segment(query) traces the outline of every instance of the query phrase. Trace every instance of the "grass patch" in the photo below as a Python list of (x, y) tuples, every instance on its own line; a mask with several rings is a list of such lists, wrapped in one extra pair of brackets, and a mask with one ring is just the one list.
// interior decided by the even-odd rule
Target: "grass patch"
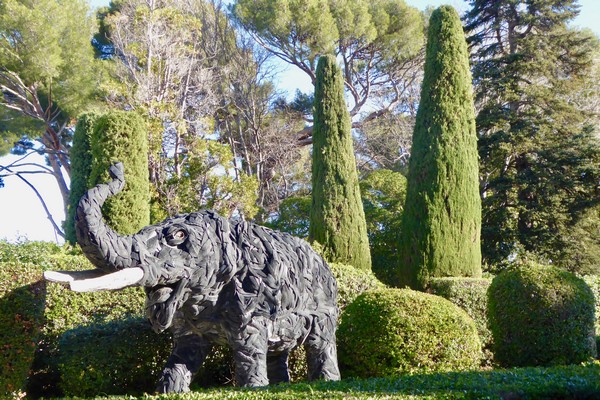
[[(305, 399), (309, 400), (328, 399), (512, 399), (600, 399), (600, 362), (594, 362), (581, 365), (546, 368), (526, 368), (477, 372), (463, 372), (423, 374), (390, 378), (376, 378), (364, 380), (349, 379), (338, 382), (322, 382), (279, 385), (266, 388), (252, 389), (230, 388), (202, 389), (186, 394), (136, 397), (140, 399), (186, 400), (221, 399)], [(137, 399), (130, 396), (95, 397), (97, 398), (126, 399)]]

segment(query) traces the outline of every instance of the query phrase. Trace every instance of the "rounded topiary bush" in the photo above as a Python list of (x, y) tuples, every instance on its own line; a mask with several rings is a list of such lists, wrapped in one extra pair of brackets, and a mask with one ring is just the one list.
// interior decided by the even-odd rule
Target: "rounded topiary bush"
[(474, 321), (461, 309), (447, 300), (440, 297), (407, 289), (384, 289), (365, 292), (345, 309), (337, 334), (339, 361), (343, 376), (367, 377), (395, 375), (401, 373), (467, 370), (478, 367), (481, 355), (481, 344)]
[(551, 267), (530, 263), (529, 264), (502, 272), (493, 280), (488, 292), (488, 316), (493, 338), (494, 359), (499, 365), (507, 367), (520, 366), (545, 366), (578, 363), (592, 358), (596, 353), (596, 347), (594, 333), (594, 297), (592, 292), (583, 280), (568, 272)]

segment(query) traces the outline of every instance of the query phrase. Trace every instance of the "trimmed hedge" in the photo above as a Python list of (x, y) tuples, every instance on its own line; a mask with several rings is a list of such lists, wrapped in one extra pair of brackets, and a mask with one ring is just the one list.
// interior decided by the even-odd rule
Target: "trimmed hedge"
[(596, 359), (600, 359), (600, 275), (587, 275), (583, 277), (583, 278), (593, 292), (595, 300), (595, 314), (596, 318), (595, 323), (596, 347), (597, 353)]
[[(289, 385), (279, 385), (262, 388), (229, 388), (207, 389), (187, 393), (156, 396), (140, 396), (139, 399), (188, 400), (260, 400), (272, 399), (283, 400), (301, 400), (398, 399), (414, 400), (419, 399), (567, 399), (596, 399), (600, 389), (600, 363), (578, 366), (543, 368), (530, 368), (506, 370), (405, 375), (387, 378), (374, 378), (366, 380), (346, 379), (336, 382), (321, 381)], [(135, 396), (110, 397), (114, 400), (134, 400)]]
[(449, 278), (432, 278), (429, 282), (427, 290), (430, 293), (445, 298), (461, 308), (474, 320), (483, 348), (483, 354), (482, 365), (491, 365), (493, 357), (491, 349), (492, 343), (492, 336), (488, 326), (487, 311), (487, 291), (491, 283), (491, 279), (477, 278), (447, 277)]
[(140, 394), (153, 391), (172, 347), (172, 340), (169, 334), (154, 334), (145, 318), (131, 318), (107, 323), (81, 327), (68, 331), (59, 338), (59, 352), (60, 386), (65, 396), (80, 396), (87, 397), (101, 394)]
[(31, 263), (7, 262), (0, 262), (0, 398), (18, 397), (25, 388), (43, 321), (44, 299), (44, 284), (41, 280), (41, 270)]
[(373, 272), (369, 271), (360, 270), (350, 265), (335, 263), (328, 263), (338, 284), (338, 306), (341, 312), (361, 294), (366, 291), (387, 288), (384, 284), (376, 278)]
[(465, 311), (447, 300), (440, 297), (407, 289), (385, 289), (365, 292), (345, 309), (337, 334), (339, 361), (343, 377), (381, 377), (406, 373), (467, 370), (477, 368), (481, 358), (481, 344), (475, 324)]
[(594, 296), (590, 288), (583, 280), (568, 272), (552, 267), (530, 263), (522, 267), (506, 270), (494, 278), (488, 292), (488, 315), (492, 334), (495, 360), (502, 366), (508, 367), (523, 366), (547, 366), (579, 363), (588, 360), (596, 355), (596, 347), (594, 331)]

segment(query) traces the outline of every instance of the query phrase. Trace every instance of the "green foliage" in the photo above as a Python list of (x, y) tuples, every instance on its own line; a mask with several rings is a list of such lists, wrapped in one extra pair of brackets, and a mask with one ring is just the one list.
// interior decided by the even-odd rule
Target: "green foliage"
[[(355, 89), (350, 91), (357, 108), (352, 111), (357, 112), (375, 93), (386, 101), (397, 98), (398, 94), (393, 91), (407, 81), (397, 77), (406, 71), (406, 60), (414, 60), (424, 41), (424, 20), (418, 9), (407, 6), (404, 1), (392, 0), (354, 0), (350, 1), (308, 0), (237, 0), (233, 6), (234, 15), (244, 28), (260, 39), (261, 43), (267, 50), (301, 69), (315, 82), (318, 57), (324, 54), (336, 54), (344, 59), (344, 75), (347, 84)], [(372, 79), (373, 75), (383, 79)], [(368, 86), (371, 90), (361, 90)]]
[(312, 198), (309, 233), (309, 239), (322, 245), (325, 258), (330, 261), (354, 265), (357, 269), (371, 270), (371, 260), (365, 218), (361, 200), (352, 141), (350, 116), (347, 110), (343, 92), (344, 87), (343, 78), (334, 56), (327, 55), (320, 58), (317, 70), (317, 79), (315, 89), (315, 101), (313, 141), (312, 188)]
[(386, 287), (383, 283), (379, 281), (371, 271), (365, 271), (359, 270), (349, 265), (334, 263), (328, 263), (337, 282), (338, 290), (338, 307), (342, 311), (360, 295), (366, 291), (381, 289)]
[[(363, 380), (347, 379), (336, 382), (321, 381), (301, 384), (272, 386), (265, 388), (223, 388), (195, 391), (184, 394), (136, 397), (139, 399), (188, 400), (220, 399), (243, 400), (264, 400), (268, 399), (299, 400), (333, 399), (337, 400), (358, 399), (402, 399), (406, 400), (423, 399), (499, 399), (504, 398), (535, 399), (593, 399), (600, 389), (600, 383), (597, 378), (600, 373), (600, 365), (596, 364), (565, 367), (517, 369), (479, 372), (460, 372), (408, 375)], [(118, 396), (110, 399), (131, 400), (135, 398), (130, 396)]]
[(360, 182), (360, 186), (370, 246), (372, 262), (372, 270), (379, 279), (389, 285), (392, 281), (392, 269), (397, 265), (399, 235), (402, 229), (401, 222), (406, 193), (406, 178), (400, 173), (384, 169), (380, 169), (372, 172)]
[(479, 196), (477, 146), (473, 100), (467, 47), (460, 19), (456, 11), (450, 6), (442, 6), (432, 13), (429, 26), (425, 69), (420, 101), (413, 137), (412, 153), (410, 158), (405, 209), (402, 220), (402, 229), (399, 250), (399, 265), (395, 275), (395, 285), (423, 288), (431, 277), (460, 276), (480, 277), (481, 273), (480, 231), (481, 227), (481, 201)]
[(34, 2), (23, 0), (8, 0), (0, 3), (0, 27), (2, 46), (0, 52), (0, 63), (6, 71), (10, 71), (18, 75), (25, 85), (46, 96), (51, 95), (54, 102), (58, 103), (61, 108), (71, 113), (80, 110), (85, 98), (90, 96), (97, 89), (93, 79), (94, 69), (93, 52), (89, 42), (94, 28), (94, 18), (88, 13), (89, 9), (86, 2), (82, 0), (59, 1), (55, 0), (39, 0)]
[[(535, 254), (539, 258), (572, 270), (577, 270), (582, 249), (595, 241), (573, 236), (574, 228), (587, 209), (599, 202), (600, 144), (586, 111), (579, 103), (594, 94), (585, 86), (599, 42), (591, 33), (568, 28), (578, 12), (577, 0), (537, 0), (534, 9), (506, 1), (474, 0), (465, 18), (467, 31), (473, 50), (473, 78), (477, 84), (475, 93), (478, 104), (477, 127), (482, 182), (483, 214), (482, 246), (484, 262), (499, 269), (506, 267), (515, 256)], [(496, 28), (509, 27), (502, 35), (496, 35)], [(579, 226), (576, 233), (582, 234), (584, 230)], [(590, 265), (581, 263), (586, 270)]]
[(600, 275), (588, 275), (583, 277), (583, 279), (593, 292), (595, 301), (595, 328), (596, 340), (597, 358), (600, 358)]
[(494, 278), (488, 292), (488, 317), (493, 338), (494, 358), (500, 365), (508, 367), (519, 366), (541, 366), (575, 364), (588, 360), (596, 355), (596, 348), (594, 330), (594, 295), (583, 280), (570, 273), (551, 267), (530, 263), (519, 268), (508, 269)]
[(4, 240), (0, 240), (0, 262), (22, 264), (34, 264), (44, 269), (49, 268), (55, 256), (64, 252), (63, 248), (56, 244), (51, 242), (41, 242), (27, 241), (15, 244), (10, 243)]
[(187, 151), (185, 162), (182, 166), (183, 173), (178, 176), (173, 176), (167, 181), (167, 185), (175, 189), (175, 195), (171, 197), (158, 198), (157, 200), (164, 210), (168, 210), (172, 214), (193, 212), (207, 208), (212, 209), (229, 218), (237, 211), (241, 213), (246, 218), (253, 218), (259, 210), (256, 205), (258, 186), (257, 178), (242, 172), (235, 174), (230, 172), (234, 169), (235, 161), (231, 147), (218, 141), (198, 138), (188, 138)]
[(71, 151), (71, 177), (69, 197), (70, 200), (67, 217), (64, 223), (65, 237), (70, 244), (74, 245), (77, 241), (74, 223), (75, 214), (79, 200), (89, 188), (88, 184), (92, 166), (91, 139), (94, 128), (97, 120), (100, 116), (94, 112), (88, 112), (79, 116), (75, 129)]
[(493, 357), (491, 352), (492, 340), (492, 336), (488, 326), (487, 309), (487, 292), (491, 283), (491, 279), (479, 278), (434, 278), (429, 281), (427, 289), (429, 293), (445, 298), (465, 311), (474, 321), (483, 346), (484, 357), (481, 362), (486, 365), (490, 365)]
[(591, 274), (600, 275), (600, 235), (596, 234), (600, 231), (600, 204), (583, 211), (572, 221), (568, 225), (568, 229), (564, 229), (562, 242), (564, 245), (552, 260), (556, 260), (556, 264), (569, 271), (584, 275)]
[(265, 225), (280, 231), (289, 233), (297, 237), (306, 238), (309, 232), (310, 218), (309, 220), (312, 199), (308, 196), (293, 196), (285, 199), (280, 203), (277, 217)]
[(334, 43), (339, 37), (334, 18), (330, 11), (329, 6), (326, 0), (318, 0), (302, 1), (296, 0), (281, 2), (276, 2), (268, 0), (256, 1), (242, 1), (237, 2), (234, 9), (238, 18), (243, 21), (260, 35), (265, 36), (272, 40), (286, 40), (293, 35), (307, 38), (302, 43), (302, 49), (299, 56), (307, 61), (314, 67), (317, 55), (331, 53), (334, 49)]
[(440, 297), (406, 289), (386, 289), (365, 292), (345, 309), (337, 334), (340, 367), (343, 375), (361, 377), (381, 377), (409, 373), (420, 373), (474, 369), (479, 366), (481, 354), (481, 345), (474, 322), (465, 312), (447, 300)]
[(123, 191), (106, 202), (103, 208), (103, 213), (108, 224), (121, 234), (131, 234), (149, 224), (150, 213), (149, 204), (148, 150), (146, 128), (144, 121), (139, 115), (133, 112), (117, 111), (112, 111), (98, 118), (91, 139), (92, 164), (88, 183), (89, 187), (109, 181), (108, 170), (115, 161), (124, 163), (126, 185)]
[(25, 389), (27, 378), (31, 367), (43, 320), (44, 300), (44, 284), (41, 280), (41, 272), (40, 268), (30, 263), (2, 260), (0, 264), (0, 398), (19, 398), (19, 394)]
[(59, 342), (60, 352), (59, 358), (61, 379), (60, 386), (66, 396), (80, 396), (87, 397), (99, 394), (140, 394), (152, 391), (164, 366), (172, 345), (170, 335), (166, 334), (156, 335), (144, 318), (120, 320), (98, 325), (82, 326), (69, 331), (62, 335)]

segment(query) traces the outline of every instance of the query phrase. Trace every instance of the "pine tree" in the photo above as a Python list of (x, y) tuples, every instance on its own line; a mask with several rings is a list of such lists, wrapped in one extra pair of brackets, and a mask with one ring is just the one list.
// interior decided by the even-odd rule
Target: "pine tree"
[(106, 202), (103, 208), (103, 213), (108, 224), (122, 234), (129, 234), (134, 233), (149, 223), (150, 213), (150, 205), (147, 138), (144, 120), (135, 112), (111, 111), (98, 119), (91, 140), (92, 166), (89, 181), (89, 187), (108, 180), (108, 169), (115, 161), (124, 163), (126, 185), (123, 191)]
[(71, 175), (69, 199), (70, 200), (67, 217), (64, 223), (65, 235), (65, 239), (72, 244), (75, 244), (77, 240), (75, 232), (74, 221), (75, 212), (79, 201), (88, 188), (88, 184), (91, 171), (92, 161), (92, 157), (90, 143), (93, 130), (96, 123), (100, 115), (94, 112), (88, 112), (81, 115), (78, 119), (73, 138), (73, 142), (71, 150)]
[(432, 13), (429, 27), (424, 76), (421, 92), (421, 100), (417, 114), (407, 181), (407, 190), (399, 248), (400, 258), (396, 276), (396, 285), (401, 286), (408, 285), (415, 288), (422, 288), (430, 277), (461, 276), (479, 276), (481, 271), (480, 229), (481, 223), (481, 204), (478, 188), (478, 167), (474, 112), (467, 46), (460, 19), (456, 11), (451, 6), (442, 6)]
[(571, 239), (572, 226), (600, 199), (600, 147), (577, 96), (592, 64), (592, 48), (598, 44), (589, 33), (570, 29), (567, 25), (578, 13), (577, 0), (500, 0), (471, 0), (472, 9), (466, 14), (466, 29), (470, 35), (468, 39), (475, 50), (473, 57), (473, 76), (476, 83), (477, 125), (482, 182), (483, 212), (482, 246), (484, 262), (493, 269), (500, 269), (512, 260), (524, 255), (573, 268), (568, 256), (571, 247), (580, 245)]
[(309, 238), (311, 242), (318, 242), (323, 246), (325, 258), (333, 262), (339, 262), (352, 265), (359, 269), (371, 270), (371, 260), (364, 213), (361, 199), (351, 132), (351, 122), (344, 98), (344, 85), (341, 70), (336, 63), (335, 57), (331, 55), (321, 56), (318, 62), (315, 89), (312, 176), (312, 201), (310, 217)]

